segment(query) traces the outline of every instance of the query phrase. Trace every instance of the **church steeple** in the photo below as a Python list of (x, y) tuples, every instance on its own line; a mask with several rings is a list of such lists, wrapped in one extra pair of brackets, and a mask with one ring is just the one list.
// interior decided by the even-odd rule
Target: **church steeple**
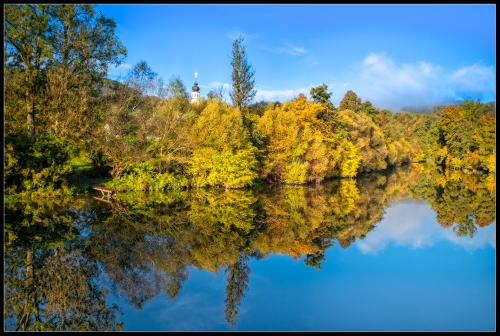
[(192, 86), (191, 99), (191, 103), (198, 103), (200, 95), (199, 94), (200, 89), (199, 89), (197, 81), (197, 77), (198, 73), (196, 72), (194, 73), (195, 77), (195, 82), (193, 88)]

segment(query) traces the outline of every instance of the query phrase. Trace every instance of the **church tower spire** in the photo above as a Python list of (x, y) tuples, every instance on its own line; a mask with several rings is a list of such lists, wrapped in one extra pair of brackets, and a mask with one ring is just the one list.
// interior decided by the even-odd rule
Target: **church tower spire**
[(194, 73), (195, 77), (195, 82), (193, 88), (192, 86), (191, 99), (191, 103), (198, 103), (199, 101), (200, 96), (199, 92), (200, 90), (198, 86), (197, 79), (197, 77), (198, 73), (196, 72)]

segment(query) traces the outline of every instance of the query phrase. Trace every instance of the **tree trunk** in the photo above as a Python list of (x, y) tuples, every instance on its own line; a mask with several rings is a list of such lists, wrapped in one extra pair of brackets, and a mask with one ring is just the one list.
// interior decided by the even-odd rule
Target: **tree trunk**
[(34, 101), (33, 96), (31, 92), (27, 88), (26, 93), (26, 97), (27, 117), (28, 131), (28, 135), (30, 138), (32, 143), (36, 142), (35, 141), (35, 120)]

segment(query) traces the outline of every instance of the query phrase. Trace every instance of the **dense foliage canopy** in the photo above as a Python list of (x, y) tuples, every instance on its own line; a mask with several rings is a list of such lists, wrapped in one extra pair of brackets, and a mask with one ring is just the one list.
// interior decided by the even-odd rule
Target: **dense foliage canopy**
[(494, 105), (468, 100), (453, 105), (436, 107), (429, 113), (412, 113), (402, 110), (394, 114), (387, 110), (377, 108), (349, 89), (338, 107), (333, 106), (326, 83), (310, 89), (311, 100), (302, 94), (287, 102), (262, 102), (250, 104), (255, 94), (255, 71), (249, 64), (242, 37), (234, 41), (231, 63), (233, 86), (231, 93), (232, 106), (225, 102), (223, 88), (210, 92), (207, 98), (191, 105), (184, 83), (179, 76), (172, 76), (168, 82), (159, 77), (144, 60), (139, 62), (123, 77), (116, 81), (106, 79), (108, 67), (122, 63), (126, 50), (114, 35), (115, 23), (95, 10), (93, 5), (7, 5), (5, 19), (5, 132), (5, 189), (7, 193), (28, 195), (75, 192), (71, 177), (75, 174), (71, 160), (86, 158), (91, 161), (92, 176), (111, 177), (107, 185), (118, 190), (157, 191), (190, 187), (218, 186), (229, 188), (251, 187), (263, 182), (296, 184), (316, 182), (335, 177), (350, 177), (412, 162), (421, 162), (448, 168), (495, 173), (495, 127), (496, 117)]

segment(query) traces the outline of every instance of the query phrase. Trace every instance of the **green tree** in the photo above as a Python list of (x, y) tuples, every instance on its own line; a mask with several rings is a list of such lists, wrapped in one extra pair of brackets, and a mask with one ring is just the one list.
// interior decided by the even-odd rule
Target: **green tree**
[(233, 105), (240, 110), (248, 105), (252, 101), (256, 94), (254, 75), (255, 75), (255, 71), (252, 66), (248, 62), (245, 48), (243, 45), (243, 37), (240, 37), (233, 42), (232, 59), (231, 58), (232, 73), (232, 87), (233, 89), (230, 95)]
[[(27, 119), (28, 136), (35, 143), (35, 116), (43, 112), (42, 120), (46, 123), (52, 121), (57, 122), (61, 119), (75, 118), (74, 111), (78, 112), (73, 130), (78, 130), (83, 120), (83, 108), (75, 109), (72, 100), (81, 96), (80, 87), (90, 88), (104, 79), (111, 64), (119, 65), (126, 51), (119, 40), (114, 36), (115, 22), (104, 17), (100, 12), (96, 12), (93, 5), (15, 5), (5, 6), (5, 39), (6, 68), (18, 74), (12, 78), (16, 79), (25, 104)], [(53, 125), (45, 125), (44, 132), (48, 126), (57, 127)], [(85, 98), (81, 103), (87, 103)], [(6, 111), (7, 115), (13, 111)]]
[(337, 110), (330, 100), (332, 93), (327, 91), (328, 87), (324, 82), (322, 85), (315, 87), (311, 88), (310, 93), (312, 99), (314, 103), (321, 105), (325, 108), (324, 112), (318, 114), (318, 118), (326, 121), (330, 121), (334, 118), (334, 114)]
[(24, 89), (20, 89), (25, 105), (26, 110), (28, 135), (33, 143), (35, 141), (35, 123), (36, 107), (43, 82), (43, 72), (46, 67), (49, 60), (50, 52), (50, 45), (46, 36), (49, 29), (50, 11), (48, 6), (35, 4), (33, 5), (26, 5), (10, 4), (5, 6), (4, 27), (5, 31), (4, 35), (5, 57), (6, 68), (22, 73), (16, 77), (19, 81), (16, 85)]
[(348, 90), (341, 101), (339, 105), (339, 110), (342, 111), (349, 109), (355, 112), (358, 112), (361, 107), (361, 100), (352, 90)]
[(360, 111), (364, 113), (369, 116), (376, 125), (380, 127), (381, 125), (380, 121), (377, 117), (378, 110), (374, 107), (370, 101), (364, 101), (359, 107)]
[(318, 104), (323, 105), (329, 109), (334, 110), (335, 108), (331, 102), (330, 99), (332, 92), (327, 91), (328, 87), (327, 85), (323, 83), (322, 85), (315, 87), (311, 88), (310, 93), (312, 99), (313, 99), (314, 103)]
[(169, 79), (168, 87), (170, 92), (170, 96), (178, 98), (187, 99), (189, 98), (186, 88), (183, 82), (179, 76), (172, 76), (170, 80)]
[(151, 99), (147, 99), (148, 94), (152, 91), (155, 84), (156, 75), (143, 60), (132, 68), (121, 82), (116, 82), (114, 88), (103, 98), (102, 107), (105, 112), (100, 125), (93, 130), (95, 144), (95, 148), (99, 148), (104, 153), (108, 165), (112, 167), (111, 175), (116, 178), (121, 177), (131, 164), (142, 162), (150, 159), (152, 155), (145, 150), (148, 144), (147, 134), (142, 138), (138, 127), (147, 123), (148, 117), (145, 113), (154, 115), (155, 111), (150, 105)]

